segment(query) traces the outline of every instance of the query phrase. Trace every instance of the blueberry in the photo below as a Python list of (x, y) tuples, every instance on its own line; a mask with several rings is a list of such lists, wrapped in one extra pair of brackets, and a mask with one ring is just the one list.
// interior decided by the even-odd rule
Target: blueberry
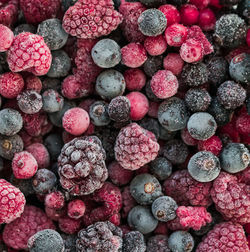
[(170, 197), (168, 196), (161, 196), (154, 201), (151, 207), (152, 212), (155, 218), (163, 222), (167, 222), (176, 218), (176, 211), (178, 207), (177, 203)]
[(174, 138), (176, 134), (176, 131), (169, 131), (165, 129), (165, 128), (160, 125), (160, 134), (159, 139), (167, 141), (168, 140), (170, 140)]
[(108, 103), (107, 103), (103, 101), (97, 101), (92, 104), (91, 105), (89, 111), (89, 115), (91, 120), (94, 125), (99, 126), (104, 126), (109, 124), (110, 123), (110, 119), (108, 113)]
[(74, 235), (67, 235), (63, 233), (61, 233), (61, 236), (63, 239), (64, 240), (65, 252), (76, 252), (76, 244), (77, 236), (73, 234)]
[(61, 92), (61, 81), (59, 79), (53, 78), (45, 77), (43, 81), (42, 82), (42, 90), (44, 91), (48, 89), (53, 89), (59, 92), (60, 90)]
[(194, 246), (194, 240), (191, 234), (185, 231), (175, 231), (169, 236), (168, 243), (169, 247), (172, 252), (190, 252), (193, 250)]
[(171, 97), (160, 104), (158, 111), (158, 119), (161, 125), (166, 129), (170, 131), (177, 131), (185, 128), (188, 120), (189, 114), (184, 101), (182, 99), (175, 97)]
[(68, 35), (63, 28), (60, 20), (56, 18), (51, 18), (53, 19), (48, 19), (40, 23), (38, 27), (37, 34), (43, 37), (45, 42), (50, 49), (51, 50), (56, 50), (60, 49), (66, 44), (68, 37)]
[(124, 235), (123, 240), (123, 252), (145, 252), (146, 250), (146, 245), (144, 237), (142, 233), (138, 231), (131, 231), (133, 232), (128, 232), (128, 233)]
[(125, 122), (129, 120), (130, 118), (130, 102), (128, 98), (124, 96), (118, 96), (114, 98), (113, 98), (109, 104), (108, 107), (108, 112), (110, 119), (115, 121), (118, 122)]
[(158, 220), (155, 219), (151, 212), (149, 208), (142, 206), (137, 206), (133, 208), (132, 208), (129, 213), (128, 216), (128, 223), (130, 227), (142, 233), (143, 234), (147, 234), (151, 232), (156, 228), (158, 224)]
[(192, 156), (190, 160), (189, 159), (188, 168), (189, 174), (196, 180), (200, 182), (209, 182), (215, 179), (219, 174), (221, 169), (219, 160), (215, 155), (208, 151), (201, 151)]
[(163, 63), (163, 56), (148, 56), (147, 60), (146, 61), (143, 65), (143, 69), (146, 75), (150, 77), (152, 77), (157, 71), (162, 69)]
[(155, 134), (156, 139), (158, 139), (160, 135), (160, 127), (159, 123), (156, 119), (152, 118), (151, 118), (146, 117), (142, 119), (139, 123), (139, 125), (145, 129), (146, 129), (151, 132)]
[(51, 160), (52, 160), (56, 161), (59, 155), (64, 144), (62, 139), (60, 135), (54, 133), (47, 136), (44, 141), (44, 144), (48, 150), (48, 151), (50, 155)]
[(15, 36), (16, 36), (21, 33), (24, 32), (29, 32), (34, 34), (36, 33), (36, 29), (33, 25), (29, 24), (21, 24), (19, 25), (15, 28), (13, 32)]
[(59, 111), (62, 109), (64, 103), (64, 99), (58, 92), (53, 89), (49, 89), (44, 92), (43, 92), (42, 96), (43, 104), (43, 110), (46, 112), (51, 113)]
[(164, 180), (168, 178), (171, 175), (172, 171), (172, 166), (171, 162), (169, 162), (166, 158), (162, 157), (158, 157), (150, 163), (150, 171), (156, 178), (160, 180)]

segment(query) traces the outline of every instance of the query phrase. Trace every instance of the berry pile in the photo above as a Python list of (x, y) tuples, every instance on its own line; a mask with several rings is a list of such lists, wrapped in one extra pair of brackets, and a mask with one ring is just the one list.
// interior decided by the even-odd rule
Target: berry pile
[(250, 252), (250, 48), (250, 8), (248, 0), (33, 0), (0, 0), (0, 251), (9, 252), (175, 252)]

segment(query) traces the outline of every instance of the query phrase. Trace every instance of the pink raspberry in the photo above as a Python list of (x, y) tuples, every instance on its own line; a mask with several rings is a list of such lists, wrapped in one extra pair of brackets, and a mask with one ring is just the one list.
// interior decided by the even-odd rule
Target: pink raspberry
[(10, 47), (14, 39), (14, 35), (12, 31), (7, 27), (1, 24), (0, 25), (0, 52), (4, 52), (8, 50)]
[(171, 71), (174, 75), (178, 76), (182, 71), (184, 65), (184, 61), (182, 59), (179, 54), (175, 53), (168, 53), (166, 57), (164, 58), (163, 63), (164, 69), (167, 70)]
[(122, 216), (123, 218), (127, 218), (128, 214), (132, 208), (136, 206), (137, 204), (137, 203), (133, 197), (132, 196), (130, 192), (130, 188), (131, 187), (128, 186), (124, 187), (122, 194)]
[(121, 129), (117, 137), (115, 145), (115, 155), (116, 159), (120, 164), (123, 168), (131, 170), (136, 170), (148, 163), (156, 158), (159, 150), (159, 145), (156, 140), (155, 135), (151, 132), (141, 127), (137, 123), (132, 123), (127, 126)]
[(18, 15), (18, 10), (19, 10), (18, 6), (19, 4), (19, 0), (15, 0), (5, 1), (2, 0), (0, 6), (0, 24), (7, 25), (5, 26), (11, 27), (17, 19)]
[(32, 154), (26, 151), (22, 151), (22, 152), (15, 153), (14, 157), (12, 161), (12, 168), (14, 176), (18, 179), (27, 179), (33, 177), (36, 172), (38, 168), (38, 165), (36, 160)]
[(185, 41), (187, 36), (188, 28), (180, 24), (174, 24), (170, 26), (165, 30), (165, 38), (167, 42), (168, 45), (171, 46), (178, 47), (182, 45)]
[(163, 36), (164, 35), (159, 35), (155, 37), (147, 37), (144, 42), (144, 47), (148, 53), (152, 56), (155, 56), (163, 54), (166, 51), (167, 47), (167, 43)]
[(45, 198), (44, 203), (45, 201), (45, 206), (49, 208), (56, 209), (62, 209), (65, 203), (64, 195), (59, 191), (54, 191), (56, 192), (52, 192), (46, 195)]
[(214, 155), (218, 156), (221, 151), (222, 147), (222, 143), (219, 137), (214, 135), (210, 138), (204, 141), (198, 141), (198, 150), (201, 151), (209, 151), (213, 153)]
[(59, 218), (58, 223), (59, 225), (59, 229), (63, 232), (67, 234), (74, 234), (78, 232), (80, 230), (81, 226), (81, 221), (73, 219), (67, 216), (66, 216)]
[(38, 35), (33, 34), (28, 32), (23, 32), (16, 36), (12, 45), (9, 50), (7, 54), (7, 61), (9, 65), (10, 70), (14, 72), (27, 71), (39, 76), (40, 75), (45, 75), (49, 71), (51, 64), (52, 60), (52, 56), (50, 50), (44, 41), (43, 37)]
[(205, 9), (200, 11), (199, 20), (198, 22), (201, 29), (205, 31), (210, 31), (214, 29), (216, 21), (216, 17), (213, 11), (209, 8)]
[(29, 76), (25, 78), (25, 86), (27, 90), (33, 90), (37, 92), (38, 93), (40, 93), (42, 89), (42, 82), (39, 77), (36, 76), (32, 74), (30, 75)]
[(136, 68), (142, 66), (145, 62), (147, 59), (147, 53), (144, 47), (139, 43), (130, 43), (122, 48), (121, 50), (122, 60), (123, 64), (127, 66), (132, 68)]
[(186, 145), (193, 146), (194, 146), (198, 144), (198, 140), (194, 139), (190, 134), (187, 128), (186, 128), (182, 130), (181, 133), (181, 137), (183, 141)]
[(190, 228), (186, 227), (184, 227), (180, 222), (180, 218), (177, 216), (175, 219), (167, 222), (167, 228), (170, 230), (174, 231), (181, 230), (186, 231)]
[(165, 99), (174, 96), (177, 92), (177, 90), (179, 85), (178, 81), (176, 77), (171, 71), (165, 70), (159, 70), (159, 71), (155, 73), (151, 80), (150, 85), (151, 83), (151, 88), (153, 92), (157, 97), (161, 99)]
[(146, 76), (144, 72), (138, 68), (133, 68), (135, 69), (129, 69), (124, 72), (124, 77), (126, 84), (126, 88), (131, 91), (139, 91), (145, 86), (146, 82)]
[(73, 219), (77, 219), (81, 218), (84, 214), (86, 209), (86, 207), (83, 201), (79, 199), (77, 199), (70, 201), (68, 204), (67, 209), (67, 213), (69, 217)]
[(114, 10), (113, 1), (111, 0), (78, 0), (75, 5), (69, 8), (64, 15), (63, 20), (63, 27), (67, 33), (73, 36), (77, 36), (79, 38), (89, 38), (91, 39), (110, 34), (114, 30), (115, 30), (122, 21), (122, 15), (118, 12)]
[(180, 14), (176, 7), (172, 5), (168, 4), (164, 4), (166, 5), (161, 5), (158, 9), (163, 12), (167, 19), (167, 27), (168, 27), (175, 23), (179, 23), (180, 21)]
[(9, 72), (2, 74), (0, 77), (0, 93), (3, 97), (11, 99), (17, 97), (19, 93), (23, 90), (24, 86), (24, 81), (21, 75), (16, 73)]
[(250, 251), (247, 244), (247, 240), (243, 229), (241, 225), (230, 222), (223, 222), (214, 226), (212, 230), (205, 236), (203, 240), (198, 246), (196, 250), (196, 252), (213, 252), (217, 251), (224, 252), (248, 252)]
[(181, 23), (188, 26), (195, 24), (198, 22), (199, 12), (195, 5), (189, 4), (184, 4), (186, 5), (182, 5), (181, 10), (180, 8)]
[(24, 210), (24, 208), (26, 201), (24, 196), (22, 192), (4, 179), (0, 179), (0, 210), (1, 208), (0, 215), (0, 224), (7, 223), (9, 223), (13, 221), (21, 215)]

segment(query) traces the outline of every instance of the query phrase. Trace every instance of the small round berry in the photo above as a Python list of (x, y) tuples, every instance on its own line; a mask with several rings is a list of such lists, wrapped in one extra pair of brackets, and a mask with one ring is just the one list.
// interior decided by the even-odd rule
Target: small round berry
[(173, 5), (167, 4), (163, 4), (165, 5), (161, 5), (158, 9), (163, 12), (163, 13), (165, 16), (167, 20), (167, 27), (168, 27), (173, 24), (175, 23), (179, 23), (180, 21), (180, 14), (176, 7)]
[(115, 70), (107, 70), (103, 72), (102, 72), (97, 78), (95, 87), (96, 91), (102, 98), (106, 100), (110, 100), (117, 96), (121, 95), (124, 93), (126, 85), (125, 82), (124, 76), (119, 72)]
[(172, 171), (172, 165), (170, 161), (169, 161), (164, 157), (158, 157), (150, 163), (150, 171), (156, 178), (160, 180), (164, 180), (168, 178), (171, 175)]
[(49, 208), (56, 209), (61, 209), (63, 207), (65, 202), (63, 193), (59, 191), (54, 191), (56, 192), (52, 192), (46, 195), (45, 198), (44, 203), (45, 201), (45, 206)]
[(81, 218), (84, 214), (86, 209), (86, 207), (83, 201), (79, 199), (77, 199), (70, 201), (68, 204), (67, 209), (67, 213), (69, 217), (73, 219), (77, 219)]
[(165, 38), (169, 46), (180, 47), (185, 41), (187, 37), (188, 32), (188, 28), (180, 24), (173, 24), (166, 29), (165, 34)]
[(94, 125), (99, 126), (104, 126), (109, 124), (110, 123), (110, 119), (108, 113), (108, 103), (107, 103), (103, 101), (96, 101), (90, 106), (89, 115), (91, 120)]
[(189, 2), (194, 5), (199, 9), (201, 10), (205, 8), (209, 5), (210, 1), (211, 0), (190, 0)]
[(144, 62), (143, 69), (144, 71), (147, 76), (151, 77), (158, 71), (162, 69), (163, 61), (163, 56), (159, 55), (161, 56), (148, 56), (148, 57), (145, 63)]
[(205, 31), (209, 31), (214, 30), (215, 25), (216, 21), (216, 17), (214, 13), (211, 9), (207, 8), (208, 9), (201, 10), (199, 16), (199, 20), (198, 22), (201, 29)]
[(190, 252), (193, 250), (194, 246), (194, 239), (191, 234), (185, 231), (174, 231), (169, 237), (168, 241), (168, 245), (171, 251), (176, 252)]
[(198, 152), (194, 155), (193, 155), (189, 161), (188, 166), (188, 171), (191, 176), (196, 180), (200, 182), (209, 182), (214, 180), (219, 174), (221, 169), (219, 160), (215, 155), (208, 151), (200, 151), (202, 152)]
[(6, 26), (2, 24), (0, 24), (0, 52), (4, 52), (8, 50), (10, 47), (14, 39), (14, 35), (12, 31)]
[(56, 90), (52, 89), (47, 89), (47, 90), (43, 92), (42, 97), (43, 106), (42, 108), (45, 112), (50, 113), (56, 112), (61, 110), (63, 106), (64, 102), (64, 99)]
[[(147, 242), (147, 252), (156, 252), (154, 251), (161, 252), (170, 252), (170, 250), (168, 246), (168, 237), (166, 236), (165, 229), (166, 223), (162, 222), (160, 222), (157, 227), (154, 231), (154, 235), (155, 233), (156, 235), (149, 237), (148, 241)], [(161, 227), (162, 229), (164, 231), (161, 231)], [(159, 232), (157, 231), (160, 230)]]
[(146, 246), (145, 239), (143, 235), (143, 234), (138, 231), (133, 231), (126, 233), (123, 237), (123, 252), (145, 252), (147, 248)]
[(247, 0), (241, 0), (243, 1), (239, 1), (237, 8), (237, 12), (238, 12), (240, 16), (244, 17), (244, 18), (247, 22), (249, 25), (250, 21), (250, 12), (249, 1)]
[(210, 138), (206, 140), (202, 141), (198, 141), (198, 150), (201, 151), (209, 151), (213, 153), (214, 155), (218, 156), (221, 151), (222, 147), (222, 143), (219, 137), (214, 135)]
[(198, 141), (192, 137), (188, 131), (188, 129), (186, 128), (182, 130), (181, 133), (181, 137), (183, 141), (186, 145), (193, 146), (197, 145)]
[(171, 71), (174, 75), (178, 76), (182, 71), (184, 64), (184, 62), (178, 53), (168, 53), (166, 57), (164, 58), (163, 63), (164, 69), (167, 70)]
[(126, 88), (130, 91), (139, 91), (145, 86), (146, 82), (146, 76), (142, 70), (138, 68), (133, 68), (135, 69), (129, 69), (124, 72), (124, 76), (126, 85)]
[(27, 76), (25, 79), (25, 86), (27, 90), (33, 90), (37, 92), (38, 93), (40, 93), (43, 87), (43, 84), (40, 78), (32, 74), (32, 75)]
[(91, 54), (92, 58), (96, 65), (103, 68), (111, 68), (115, 66), (120, 63), (121, 59), (121, 56), (120, 47), (114, 40), (110, 39), (102, 39), (95, 44), (91, 51)]
[(167, 47), (167, 43), (163, 36), (161, 35), (157, 35), (159, 36), (151, 37), (147, 37), (144, 42), (144, 46), (148, 53), (152, 56), (157, 56), (162, 54), (166, 51)]
[(191, 4), (185, 4), (184, 6), (183, 4), (180, 10), (181, 22), (182, 23), (185, 25), (190, 26), (195, 24), (198, 23), (199, 13), (199, 12), (196, 6)]

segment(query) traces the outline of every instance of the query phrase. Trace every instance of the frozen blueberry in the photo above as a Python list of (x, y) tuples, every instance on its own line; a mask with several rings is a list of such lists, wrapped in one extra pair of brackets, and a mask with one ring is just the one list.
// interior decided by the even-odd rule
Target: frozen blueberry
[(172, 252), (190, 252), (193, 250), (194, 246), (194, 240), (191, 234), (185, 231), (174, 231), (169, 237), (168, 241), (168, 245), (169, 247)]
[(154, 218), (149, 208), (142, 206), (137, 206), (133, 208), (132, 208), (129, 213), (128, 216), (128, 223), (130, 227), (142, 233), (143, 234), (147, 234), (151, 232), (155, 229), (158, 224), (158, 220)]
[(162, 157), (158, 157), (150, 163), (150, 170), (151, 172), (156, 178), (160, 180), (164, 180), (166, 179), (171, 175), (172, 171), (172, 166), (171, 162), (169, 162), (166, 158)]
[(176, 134), (176, 131), (169, 131), (164, 128), (165, 127), (160, 126), (160, 134), (159, 139), (167, 141), (168, 140), (170, 140), (174, 138)]
[(92, 58), (96, 65), (103, 68), (111, 68), (115, 66), (120, 63), (121, 59), (121, 56), (120, 47), (114, 40), (110, 39), (103, 39), (96, 43), (91, 52)]
[(125, 80), (122, 74), (119, 72), (115, 70), (107, 70), (103, 72), (97, 77), (96, 84), (95, 88), (97, 93), (104, 99), (106, 100), (110, 100), (117, 96), (119, 96), (123, 94), (125, 90)]
[(142, 233), (138, 231), (131, 231), (133, 232), (129, 232), (123, 236), (123, 252), (145, 252), (146, 250), (146, 245), (144, 237)]
[(62, 109), (64, 103), (64, 99), (58, 92), (53, 89), (48, 89), (42, 94), (43, 106), (43, 110), (46, 112), (51, 113), (59, 111)]
[(52, 160), (56, 161), (59, 155), (64, 144), (62, 139), (60, 135), (54, 133), (47, 136), (44, 141), (44, 144), (48, 150), (48, 151), (50, 155), (51, 160)]
[(146, 75), (150, 77), (152, 77), (157, 71), (162, 69), (163, 61), (163, 56), (159, 55), (161, 56), (148, 56), (147, 60), (146, 61), (143, 65), (143, 69)]
[(107, 103), (103, 101), (96, 101), (90, 106), (89, 113), (90, 118), (94, 125), (99, 126), (104, 126), (109, 124), (110, 123), (110, 119), (108, 113), (108, 103)]
[(149, 36), (156, 36), (161, 34), (165, 31), (167, 24), (167, 20), (165, 15), (160, 10), (156, 9), (148, 9), (141, 13), (141, 14), (138, 19), (138, 23), (139, 29), (144, 35)]
[(130, 186), (130, 192), (133, 197), (139, 204), (143, 205), (147, 205), (152, 204), (153, 201), (158, 197), (162, 195), (162, 190), (161, 186), (159, 182), (154, 176), (150, 174), (145, 173), (143, 174), (138, 175), (131, 181)]
[(51, 18), (53, 19), (48, 19), (40, 23), (38, 27), (37, 34), (43, 37), (45, 42), (50, 49), (51, 50), (56, 50), (60, 49), (66, 44), (68, 37), (68, 35), (63, 28), (60, 20), (56, 18)]
[(16, 36), (21, 33), (24, 32), (29, 32), (34, 34), (36, 33), (36, 29), (33, 25), (29, 24), (21, 24), (19, 25), (15, 28), (13, 32), (15, 36)]
[(118, 122), (125, 122), (129, 120), (130, 118), (130, 103), (129, 99), (125, 96), (118, 96), (114, 98), (113, 98), (109, 104), (108, 107), (108, 112), (110, 119), (115, 121)]
[(161, 196), (154, 201), (151, 207), (152, 212), (155, 218), (159, 220), (160, 221), (166, 222), (172, 220), (176, 218), (176, 211), (178, 207), (177, 203), (170, 197), (168, 196)]
[(160, 126), (159, 122), (156, 119), (152, 118), (146, 117), (142, 119), (139, 123), (140, 126), (146, 129), (151, 132), (155, 134), (156, 139), (158, 139), (160, 135)]
[(61, 50), (56, 50), (58, 51), (52, 51), (52, 61), (50, 69), (48, 73), (47, 74), (48, 77), (54, 78), (58, 78), (67, 76), (71, 68), (71, 60), (67, 53), (65, 51)]
[(221, 167), (224, 170), (230, 173), (236, 173), (241, 171), (247, 168), (250, 162), (250, 154), (248, 150), (243, 144), (237, 143), (229, 143), (223, 149), (220, 155)]
[(190, 160), (189, 159), (188, 168), (189, 174), (196, 180), (200, 182), (209, 182), (215, 179), (219, 174), (221, 169), (219, 160), (215, 155), (208, 151), (201, 151), (192, 156)]
[(59, 79), (53, 78), (45, 77), (43, 81), (42, 82), (42, 90), (44, 91), (48, 89), (53, 89), (59, 92), (61, 89), (61, 81)]

